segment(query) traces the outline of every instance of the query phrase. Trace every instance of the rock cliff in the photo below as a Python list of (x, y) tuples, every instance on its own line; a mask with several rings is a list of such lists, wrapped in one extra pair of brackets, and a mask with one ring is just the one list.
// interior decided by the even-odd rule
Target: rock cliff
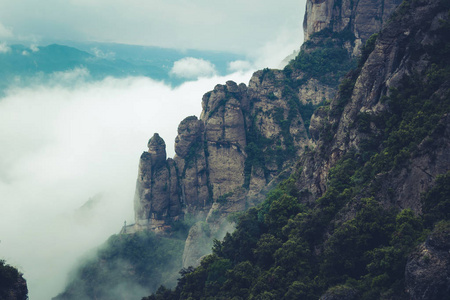
[[(402, 14), (402, 6), (386, 28), (380, 32), (376, 42), (372, 46), (371, 53), (360, 61), (360, 67), (347, 76), (343, 83), (339, 95), (331, 102), (329, 107), (323, 107), (315, 112), (311, 119), (310, 131), (313, 139), (317, 139), (315, 152), (302, 156), (303, 172), (297, 185), (311, 194), (311, 200), (321, 196), (326, 190), (329, 170), (347, 153), (354, 150), (362, 154), (372, 146), (380, 150), (386, 145), (376, 144), (383, 139), (383, 132), (387, 127), (387, 117), (397, 113), (403, 113), (412, 102), (399, 104), (394, 102), (400, 90), (406, 91), (429, 83), (421, 79), (414, 79), (423, 76), (431, 77), (436, 60), (432, 56), (434, 51), (442, 46), (445, 33), (441, 25), (448, 20), (448, 15), (439, 11), (439, 1), (422, 1), (412, 13)], [(421, 194), (432, 186), (437, 175), (447, 172), (450, 166), (449, 145), (449, 115), (444, 116), (433, 121), (440, 124), (435, 130), (418, 137), (407, 137), (407, 131), (398, 132), (411, 143), (410, 153), (405, 153), (404, 162), (394, 169), (385, 168), (378, 173), (376, 195), (388, 205), (393, 205), (403, 208), (411, 208), (417, 212), (421, 213), (420, 200)], [(430, 90), (424, 91), (423, 97), (429, 97), (437, 105), (445, 103), (449, 96), (448, 92), (449, 80), (443, 76)], [(397, 148), (405, 146), (399, 138)], [(414, 97), (408, 94), (404, 97)]]
[(347, 49), (355, 56), (360, 54), (360, 48), (371, 35), (380, 31), (393, 11), (403, 1), (399, 0), (360, 0), (356, 1), (350, 0), (334, 0), (330, 1), (324, 0), (308, 0), (306, 6), (306, 12), (304, 20), (304, 30), (305, 40), (309, 39), (319, 32), (329, 31), (335, 33), (344, 33), (348, 35), (353, 35), (353, 45), (347, 44)]
[[(222, 238), (214, 234), (226, 215), (244, 210), (260, 202), (268, 190), (290, 174), (300, 158), (316, 147), (326, 113), (317, 112), (311, 117), (312, 111), (336, 96), (339, 81), (349, 69), (355, 65), (355, 57), (368, 38), (379, 30), (399, 1), (346, 1), (308, 1), (305, 19), (305, 42), (298, 56), (288, 64), (284, 70), (265, 69), (254, 73), (248, 85), (231, 82), (218, 86), (203, 96), (201, 117), (189, 116), (179, 124), (175, 146), (176, 156), (172, 159), (165, 159), (165, 144), (157, 134), (149, 141), (149, 150), (141, 156), (139, 167), (135, 201), (136, 220), (135, 229), (149, 228), (156, 231), (167, 229), (172, 221), (183, 218), (184, 214), (194, 215), (203, 221), (214, 212), (214, 227), (213, 237)], [(305, 164), (305, 172), (314, 169), (314, 174), (308, 174), (309, 178), (315, 178), (313, 183), (305, 179), (308, 192), (313, 196), (320, 195), (326, 188), (326, 173), (332, 161), (319, 168), (310, 166), (310, 162)], [(186, 253), (198, 253), (187, 249), (193, 245), (188, 238)]]
[(229, 81), (224, 85), (217, 85), (214, 90), (205, 94), (202, 101), (203, 110), (199, 120), (196, 116), (187, 117), (180, 123), (175, 143), (176, 156), (172, 159), (166, 159), (165, 143), (157, 133), (151, 138), (148, 144), (149, 150), (141, 155), (135, 199), (136, 226), (144, 228), (160, 229), (187, 213), (201, 216), (205, 219), (213, 205), (224, 214), (241, 211), (262, 199), (265, 187), (278, 181), (278, 177), (283, 171), (293, 166), (295, 159), (309, 143), (307, 131), (299, 110), (302, 104), (291, 94), (286, 94), (284, 84), (286, 76), (282, 71), (266, 69), (255, 73), (248, 86)]
[[(395, 10), (399, 1), (374, 0), (370, 1), (307, 1), (305, 33), (306, 40), (299, 53), (283, 70), (266, 69), (255, 72), (247, 85), (228, 81), (203, 96), (201, 117), (189, 116), (180, 123), (175, 144), (175, 157), (167, 160), (164, 141), (155, 133), (140, 160), (135, 201), (136, 219), (135, 230), (167, 231), (181, 218), (198, 220), (191, 228), (184, 247), (183, 267), (199, 264), (200, 258), (209, 252), (214, 243), (214, 254), (203, 260), (198, 270), (186, 269), (175, 291), (160, 289), (157, 294), (162, 299), (206, 298), (337, 299), (443, 299), (448, 295), (450, 259), (449, 255), (450, 111), (450, 16), (448, 0), (406, 0)], [(244, 210), (264, 200), (262, 204), (242, 214), (236, 230), (219, 242), (228, 228), (225, 216)], [(273, 191), (266, 199), (265, 194), (274, 187)]]
[(419, 249), (410, 256), (406, 268), (405, 276), (406, 288), (411, 299), (418, 300), (426, 299), (431, 300), (446, 299), (450, 293), (450, 226), (439, 225), (430, 235), (424, 244), (420, 245)]
[(179, 196), (179, 188), (176, 165), (172, 159), (166, 159), (166, 146), (164, 141), (157, 133), (148, 141), (148, 151), (143, 153), (140, 158), (139, 169), (135, 199), (135, 226), (138, 228), (147, 228), (157, 230), (164, 228), (167, 222), (177, 220), (182, 217), (183, 213)]

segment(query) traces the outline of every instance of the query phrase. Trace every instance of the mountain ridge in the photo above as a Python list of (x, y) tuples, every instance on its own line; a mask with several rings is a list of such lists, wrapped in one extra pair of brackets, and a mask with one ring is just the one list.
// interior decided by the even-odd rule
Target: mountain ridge
[[(166, 160), (163, 140), (155, 135), (149, 142), (149, 149), (141, 157), (136, 193), (136, 225), (129, 227), (141, 232), (157, 231), (170, 236), (181, 223), (176, 219), (193, 219), (184, 249), (181, 277), (173, 290), (162, 287), (146, 299), (440, 299), (446, 295), (448, 265), (449, 209), (448, 172), (450, 168), (449, 151), (449, 120), (448, 43), (444, 38), (449, 32), (449, 1), (417, 0), (403, 1), (394, 13), (395, 1), (311, 1), (307, 3), (307, 26), (314, 26), (298, 56), (283, 70), (264, 69), (255, 73), (248, 85), (228, 82), (205, 94), (202, 100), (203, 111), (200, 117), (188, 117), (180, 123), (176, 145), (176, 158)], [(374, 14), (367, 27), (355, 13), (368, 6), (377, 8), (377, 4), (387, 10), (369, 10)], [(222, 239), (227, 218), (236, 221), (236, 230)], [(390, 8), (391, 18), (385, 17)], [(211, 246), (214, 254), (207, 255)]]

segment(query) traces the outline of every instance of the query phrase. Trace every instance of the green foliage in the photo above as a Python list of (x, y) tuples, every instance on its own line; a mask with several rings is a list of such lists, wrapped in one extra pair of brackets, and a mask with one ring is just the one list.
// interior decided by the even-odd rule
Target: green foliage
[(334, 33), (331, 33), (325, 30), (314, 35), (316, 37), (320, 37), (322, 38), (319, 44), (315, 44), (311, 41), (305, 43), (306, 48), (313, 49), (308, 51), (302, 50), (293, 61), (291, 61), (289, 65), (285, 67), (285, 73), (293, 69), (298, 69), (306, 75), (301, 81), (304, 82), (309, 79), (312, 78), (316, 79), (325, 84), (332, 85), (337, 85), (340, 79), (354, 66), (354, 62), (350, 57), (346, 50), (342, 46), (345, 40), (354, 40), (353, 34), (347, 34), (344, 32), (339, 36)]
[[(448, 94), (448, 79), (450, 75), (450, 42), (443, 38), (433, 46), (422, 46), (413, 55), (429, 57), (433, 65), (429, 68), (407, 76), (381, 100), (389, 109), (381, 114), (360, 113), (353, 124), (365, 138), (359, 148), (347, 152), (329, 171), (326, 192), (314, 202), (306, 203), (296, 187), (296, 177), (292, 176), (270, 192), (263, 203), (240, 216), (235, 232), (226, 235), (223, 241), (216, 241), (213, 250), (214, 254), (204, 260), (198, 269), (182, 277), (173, 295), (182, 295), (178, 299), (298, 299), (317, 299), (326, 291), (332, 295), (343, 295), (350, 299), (405, 299), (404, 277), (407, 258), (434, 226), (439, 229), (434, 231), (433, 239), (448, 240), (450, 208), (450, 173), (437, 177), (433, 188), (423, 195), (423, 216), (417, 216), (412, 210), (395, 208), (386, 209), (386, 199), (377, 199), (380, 174), (397, 171), (407, 166), (407, 161), (417, 153), (418, 145), (435, 136), (439, 138), (446, 124), (439, 124), (442, 117), (450, 112), (450, 98)], [(311, 43), (284, 71), (288, 76), (297, 68), (311, 72), (305, 80), (334, 69), (334, 75), (321, 81), (331, 83), (344, 65), (333, 59), (345, 60), (343, 54), (333, 42), (332, 32), (321, 32), (325, 48), (318, 49)], [(338, 118), (351, 97), (357, 77), (363, 64), (374, 48), (377, 36), (372, 36), (364, 48), (359, 67), (348, 75), (340, 85), (338, 99), (330, 108), (330, 116)], [(264, 149), (255, 136), (251, 140), (252, 163), (264, 163), (266, 158), (256, 158)], [(281, 128), (289, 128), (285, 112), (279, 109), (274, 116)], [(411, 5), (417, 5), (418, 1), (407, 1), (393, 20), (404, 17)], [(450, 35), (450, 24), (444, 20), (436, 32), (442, 37)], [(289, 82), (282, 96), (289, 95), (299, 82)], [(327, 128), (332, 139), (334, 127), (330, 124)], [(209, 270), (215, 270), (208, 284)], [(263, 76), (269, 76), (270, 70), (265, 70)], [(224, 282), (222, 287), (213, 282)]]
[(232, 196), (233, 196), (233, 192), (230, 192), (226, 193), (218, 197), (216, 201), (219, 203), (226, 203), (227, 199)]
[(368, 58), (370, 54), (375, 48), (375, 43), (379, 35), (378, 33), (375, 33), (367, 40), (365, 44), (361, 50), (361, 55), (358, 61), (358, 68), (361, 68), (364, 64)]
[[(176, 282), (176, 275), (181, 266), (181, 259), (184, 246), (184, 240), (180, 239), (159, 237), (150, 232), (140, 232), (135, 234), (111, 236), (103, 246), (98, 249), (96, 255), (83, 263), (75, 273), (75, 279), (69, 284), (64, 293), (60, 294), (56, 299), (82, 299), (86, 297), (90, 299), (122, 299), (132, 297), (140, 297), (133, 292), (141, 293), (144, 288), (149, 293), (155, 291), (161, 283), (167, 286), (174, 286)], [(159, 282), (154, 278), (159, 278)]]
[(16, 295), (14, 299), (25, 300), (29, 298), (27, 296), (28, 292), (27, 287), (21, 273), (15, 268), (7, 264), (4, 260), (0, 260), (0, 299), (12, 299), (11, 296)]
[(450, 171), (445, 174), (437, 177), (434, 187), (427, 192), (424, 196), (422, 200), (424, 217), (426, 222), (429, 226), (433, 224), (436, 220), (450, 220)]

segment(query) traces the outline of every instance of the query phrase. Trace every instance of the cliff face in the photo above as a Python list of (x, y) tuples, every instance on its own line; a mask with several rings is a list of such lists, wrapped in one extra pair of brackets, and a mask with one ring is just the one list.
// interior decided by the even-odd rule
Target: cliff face
[(148, 141), (148, 152), (144, 152), (141, 156), (139, 166), (139, 171), (135, 199), (135, 216), (136, 226), (153, 229), (160, 229), (165, 226), (167, 222), (179, 219), (183, 215), (181, 204), (179, 197), (179, 186), (177, 178), (177, 170), (174, 161), (166, 158), (165, 142), (157, 133)]
[(313, 34), (324, 30), (328, 30), (335, 33), (339, 33), (346, 32), (354, 35), (354, 45), (348, 48), (353, 55), (359, 55), (360, 48), (371, 35), (380, 31), (393, 11), (403, 1), (399, 0), (360, 0), (356, 1), (350, 0), (334, 0), (330, 1), (322, 0), (308, 0), (306, 6), (306, 13), (304, 21), (304, 28), (305, 40), (310, 39)]
[[(205, 217), (216, 202), (215, 209), (225, 214), (242, 210), (261, 201), (269, 187), (280, 181), (280, 175), (289, 173), (298, 157), (302, 155), (305, 148), (313, 148), (323, 122), (317, 112), (311, 119), (306, 110), (312, 110), (335, 96), (339, 80), (352, 66), (352, 57), (359, 52), (362, 44), (374, 33), (378, 32), (399, 1), (338, 1), (308, 1), (305, 18), (305, 43), (299, 56), (282, 71), (265, 69), (254, 74), (248, 85), (231, 82), (217, 86), (203, 97), (201, 118), (189, 117), (180, 123), (175, 144), (176, 157), (166, 161), (164, 143), (142, 155), (139, 170), (135, 201), (137, 227), (159, 229), (188, 213)], [(325, 175), (320, 175), (323, 180), (311, 191), (320, 193), (324, 188)], [(326, 51), (328, 56), (324, 61), (321, 51)], [(328, 64), (328, 69), (321, 70)], [(309, 137), (309, 129), (313, 138)]]
[[(384, 207), (409, 208), (419, 215), (422, 211), (421, 194), (432, 187), (438, 175), (446, 173), (450, 168), (450, 138), (449, 115), (438, 113), (445, 111), (450, 83), (438, 65), (445, 65), (446, 53), (442, 54), (447, 32), (448, 13), (443, 11), (439, 1), (425, 0), (403, 4), (389, 20), (389, 16), (400, 1), (351, 1), (308, 1), (307, 7), (305, 33), (307, 40), (298, 56), (283, 70), (260, 70), (253, 75), (248, 85), (228, 82), (205, 94), (202, 100), (203, 109), (200, 118), (188, 117), (180, 123), (175, 143), (176, 157), (165, 160), (164, 143), (159, 137), (149, 144), (149, 152), (142, 155), (135, 203), (137, 228), (163, 229), (187, 213), (196, 216), (208, 226), (198, 224), (193, 227), (186, 243), (183, 260), (185, 266), (198, 263), (198, 259), (209, 251), (208, 239), (222, 238), (224, 217), (230, 213), (241, 211), (262, 201), (267, 191), (296, 171), (295, 183), (304, 203), (313, 207), (319, 197), (326, 195), (330, 182), (330, 170), (348, 156), (355, 165), (349, 172), (360, 169), (345, 182), (361, 190), (342, 210), (333, 222), (340, 224), (346, 220), (354, 218), (360, 206), (361, 197), (375, 197)], [(344, 78), (338, 90), (338, 84), (344, 75), (352, 66), (357, 67)], [(359, 53), (363, 54), (356, 65), (354, 57)], [(368, 38), (379, 31), (378, 37)]]
[(432, 300), (445, 299), (450, 294), (450, 230), (449, 226), (438, 226), (430, 235), (424, 243), (409, 257), (405, 273), (406, 288), (412, 299), (422, 300)]
[(176, 157), (166, 160), (165, 142), (156, 134), (149, 140), (149, 151), (143, 153), (140, 160), (135, 200), (136, 226), (144, 228), (161, 229), (171, 221), (179, 219), (186, 213), (203, 216), (205, 219), (213, 204), (223, 213), (241, 211), (262, 199), (265, 187), (272, 182), (278, 182), (278, 177), (282, 171), (291, 168), (296, 158), (309, 143), (307, 130), (299, 111), (300, 102), (284, 95), (283, 89), (286, 76), (283, 72), (274, 70), (257, 71), (247, 86), (229, 81), (224, 85), (217, 85), (214, 90), (205, 94), (202, 101), (203, 110), (199, 120), (196, 116), (188, 117), (180, 123), (175, 144)]
[[(364, 64), (346, 78), (339, 96), (334, 99), (327, 110), (322, 108), (316, 111), (311, 120), (312, 137), (317, 140), (316, 152), (303, 157), (304, 171), (297, 185), (311, 193), (310, 200), (322, 196), (327, 187), (328, 173), (338, 160), (352, 149), (362, 153), (368, 150), (368, 141), (372, 143), (371, 147), (380, 151), (387, 145), (379, 144), (387, 127), (387, 116), (407, 113), (407, 107), (414, 102), (398, 104), (394, 100), (405, 90), (405, 97), (415, 97), (412, 93), (407, 91), (421, 86), (429, 83), (436, 59), (431, 56), (440, 48), (445, 35), (442, 27), (448, 18), (447, 14), (439, 11), (439, 1), (422, 1), (412, 13), (403, 15), (399, 13), (391, 19), (391, 23), (380, 34)], [(432, 186), (437, 175), (447, 172), (450, 165), (449, 144), (449, 116), (445, 115), (433, 122), (440, 123), (437, 128), (418, 138), (407, 137), (407, 128), (403, 132), (403, 137), (413, 143), (417, 143), (417, 147), (410, 147), (412, 153), (405, 154), (404, 163), (394, 170), (380, 169), (376, 182), (380, 187), (375, 194), (388, 205), (393, 205), (403, 208), (411, 208), (419, 214), (421, 210), (420, 199), (422, 193)], [(422, 98), (429, 97), (437, 106), (448, 101), (449, 80), (445, 79), (437, 81), (433, 89), (423, 92)], [(398, 149), (404, 146), (399, 130)]]
[[(255, 73), (247, 86), (229, 81), (224, 85), (217, 85), (214, 90), (205, 94), (202, 100), (202, 112), (200, 118), (189, 116), (179, 124), (175, 146), (176, 157), (166, 160), (164, 141), (156, 135), (149, 141), (149, 151), (144, 153), (141, 158), (135, 198), (136, 229), (164, 230), (172, 221), (180, 219), (187, 213), (204, 220), (214, 212), (216, 226), (229, 213), (242, 211), (262, 201), (267, 191), (291, 173), (299, 158), (305, 156), (303, 152), (316, 148), (323, 125), (329, 116), (319, 109), (311, 118), (312, 111), (335, 97), (340, 79), (355, 63), (354, 56), (359, 53), (363, 43), (373, 34), (378, 32), (399, 1), (344, 1), (340, 2), (330, 1), (308, 1), (305, 19), (305, 42), (299, 55), (283, 70), (264, 69)], [(326, 189), (326, 175), (329, 169), (340, 156), (336, 154), (332, 161), (308, 162), (304, 164), (303, 190), (308, 191), (312, 198), (322, 194)], [(337, 145), (333, 148), (341, 148), (346, 146)], [(194, 243), (187, 243), (188, 249)]]

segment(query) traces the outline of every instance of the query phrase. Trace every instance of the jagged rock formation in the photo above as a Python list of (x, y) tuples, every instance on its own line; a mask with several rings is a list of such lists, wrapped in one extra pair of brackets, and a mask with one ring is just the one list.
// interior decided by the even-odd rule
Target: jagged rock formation
[[(424, 204), (423, 193), (439, 185), (440, 175), (447, 173), (446, 180), (435, 194), (447, 200), (450, 164), (450, 88), (448, 44), (450, 17), (448, 0), (405, 1), (388, 21), (387, 16), (399, 2), (391, 1), (330, 1), (308, 1), (306, 35), (308, 39), (298, 56), (283, 71), (265, 69), (255, 73), (247, 85), (228, 82), (205, 94), (202, 101), (203, 110), (200, 118), (190, 116), (180, 123), (175, 147), (176, 157), (166, 160), (164, 142), (157, 134), (149, 141), (149, 150), (141, 158), (135, 203), (137, 229), (148, 228), (157, 231), (185, 214), (196, 215), (200, 221), (192, 227), (184, 247), (183, 266), (196, 265), (210, 247), (212, 238), (221, 238), (225, 215), (250, 207), (263, 199), (266, 191), (289, 176), (262, 205), (244, 214), (235, 234), (226, 237), (192, 274), (186, 274), (173, 294), (185, 293), (180, 298), (223, 298), (244, 297), (280, 299), (418, 299), (429, 300), (442, 299), (448, 295), (449, 264), (448, 203), (441, 199)], [(434, 232), (415, 250), (416, 242), (439, 220), (447, 220), (445, 227)], [(352, 56), (362, 53), (354, 69), (337, 85), (342, 76), (352, 65)], [(171, 300), (170, 291), (161, 291)]]
[[(179, 199), (179, 188), (176, 174), (177, 172), (174, 161), (171, 159), (166, 160), (166, 155), (165, 142), (157, 133), (148, 141), (148, 151), (141, 154), (135, 199), (135, 226), (139, 228), (147, 228), (155, 230), (163, 228), (168, 221), (179, 219), (182, 215), (181, 203)], [(153, 200), (158, 198), (158, 202)]]
[(161, 228), (186, 213), (206, 216), (214, 203), (218, 203), (222, 213), (241, 211), (262, 198), (264, 188), (279, 176), (282, 171), (292, 166), (295, 158), (309, 143), (307, 130), (299, 111), (300, 103), (283, 96), (283, 82), (286, 78), (283, 72), (274, 70), (257, 71), (248, 86), (229, 81), (224, 85), (217, 85), (214, 90), (204, 95), (202, 102), (203, 110), (199, 120), (194, 116), (188, 117), (180, 123), (175, 144), (176, 157), (166, 160), (165, 143), (157, 133), (149, 140), (149, 151), (143, 153), (140, 160), (135, 201), (136, 226), (154, 229)]
[[(305, 43), (299, 56), (282, 71), (265, 69), (255, 73), (247, 86), (229, 81), (224, 85), (217, 85), (214, 90), (205, 94), (202, 100), (202, 112), (199, 119), (194, 116), (188, 117), (180, 123), (175, 144), (176, 157), (165, 160), (164, 141), (156, 143), (156, 137), (151, 149), (141, 156), (135, 201), (136, 221), (135, 229), (149, 228), (153, 230), (163, 229), (174, 220), (182, 218), (185, 213), (193, 214), (203, 220), (214, 211), (221, 221), (227, 214), (244, 210), (261, 201), (268, 190), (290, 174), (298, 159), (307, 150), (315, 148), (326, 114), (318, 112), (311, 118), (306, 112), (321, 105), (335, 96), (339, 79), (352, 65), (352, 57), (359, 53), (362, 44), (374, 33), (379, 31), (388, 14), (393, 10), (399, 1), (360, 1), (354, 4), (344, 0), (340, 6), (332, 1), (308, 1), (305, 19)], [(308, 183), (309, 191), (313, 197), (320, 194), (325, 190), (326, 173), (332, 162), (321, 168), (320, 182)], [(309, 63), (322, 51), (328, 51), (331, 62), (328, 69), (318, 72), (322, 66)], [(312, 168), (306, 164), (307, 172)], [(187, 248), (194, 244), (187, 242)], [(320, 61), (323, 65), (329, 62)], [(342, 54), (341, 48), (346, 48)]]
[[(392, 95), (392, 89), (404, 88), (404, 77), (419, 74), (431, 69), (433, 62), (426, 50), (441, 44), (443, 36), (439, 36), (441, 23), (449, 17), (444, 13), (439, 13), (438, 1), (424, 1), (412, 15), (402, 16), (392, 20), (397, 26), (388, 26), (380, 33), (373, 50), (363, 66), (346, 79), (350, 94), (343, 93), (332, 101), (329, 111), (323, 108), (316, 111), (312, 117), (310, 130), (313, 139), (317, 139), (317, 152), (304, 156), (302, 175), (297, 185), (310, 193), (311, 200), (321, 196), (326, 191), (328, 170), (350, 150), (364, 151), (365, 143), (371, 138), (380, 134), (385, 124), (375, 120), (392, 109), (385, 100)], [(433, 185), (435, 177), (448, 171), (450, 163), (449, 149), (449, 117), (444, 115), (438, 128), (422, 141), (409, 164), (400, 170), (379, 174), (379, 182), (382, 186), (378, 191), (377, 196), (384, 201), (402, 208), (411, 208), (420, 214), (420, 194)], [(437, 86), (430, 97), (443, 102), (448, 96), (449, 82), (445, 81)], [(364, 129), (355, 125), (362, 116), (370, 120)], [(430, 148), (430, 141), (436, 146)], [(337, 116), (336, 111), (340, 112)]]

